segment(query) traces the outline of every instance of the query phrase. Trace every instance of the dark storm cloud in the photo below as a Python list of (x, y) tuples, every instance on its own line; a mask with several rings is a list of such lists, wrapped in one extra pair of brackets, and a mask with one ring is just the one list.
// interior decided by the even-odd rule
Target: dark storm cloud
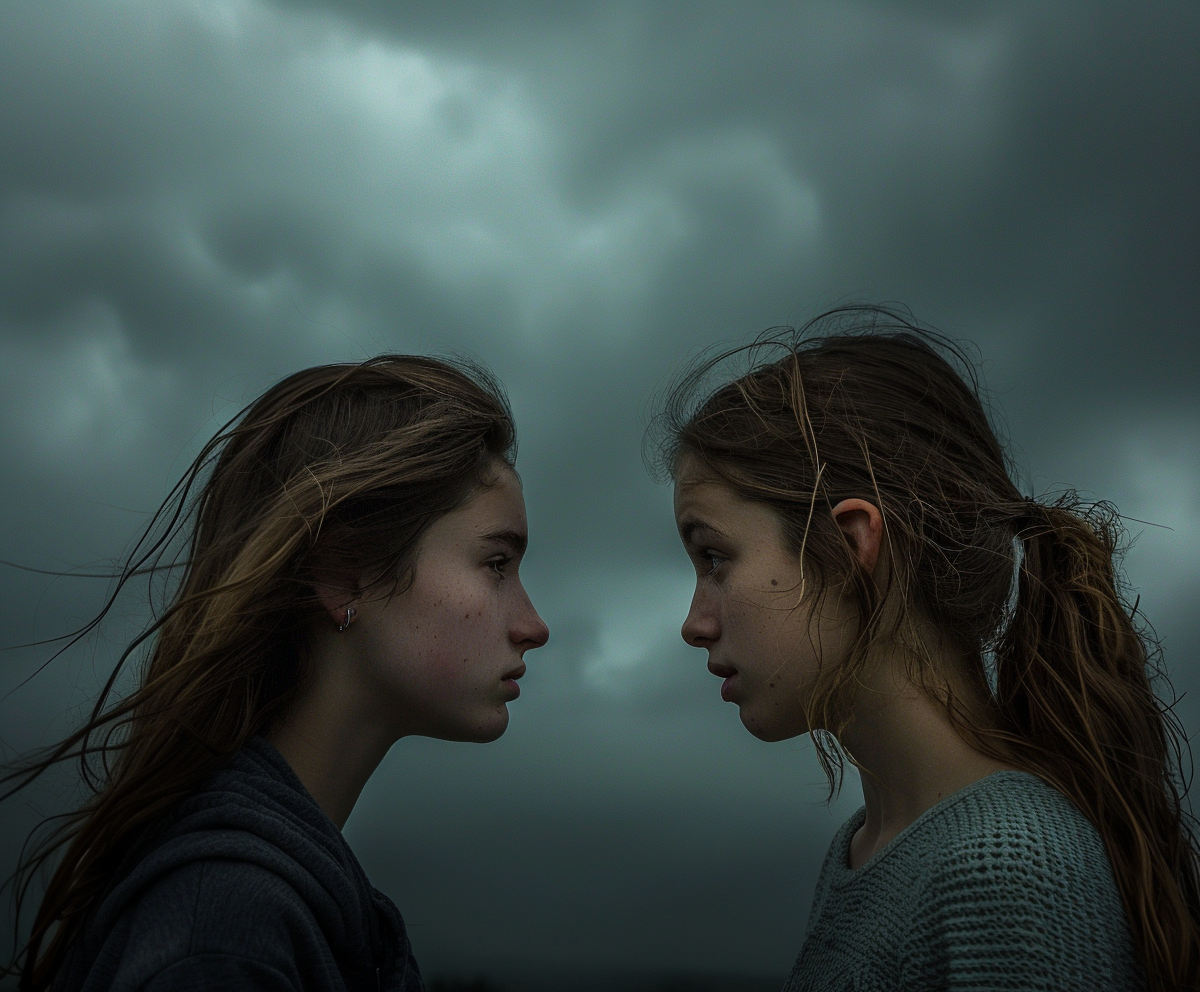
[[(640, 449), (648, 402), (686, 356), (849, 297), (901, 300), (949, 333), (976, 342), (1031, 490), (1073, 483), (1146, 520), (1128, 564), (1182, 688), (1200, 692), (1191, 604), (1200, 589), (1200, 335), (1197, 331), (1197, 12), (1196, 5), (864, 3), (770, 5), (472, 4), (224, 0), (89, 4), (65, 1), (6, 6), (0, 16), (0, 391), (2, 556), (47, 568), (115, 558), (218, 423), (280, 376), (304, 365), (390, 351), (470, 352), (493, 366), (509, 386), (522, 433), (520, 462), (533, 526), (527, 582), (554, 635), (535, 657), (509, 735), (485, 749), (406, 740), (372, 783), (348, 830), (376, 879), (398, 899), (431, 966), (505, 958), (783, 972), (798, 945), (816, 864), (838, 819), (808, 805), (821, 795), (810, 751), (755, 743), (719, 703), (701, 657), (677, 640), (690, 580), (672, 528), (669, 492), (646, 477)], [(23, 747), (68, 722), (138, 615), (132, 603), (126, 622), (5, 704), (5, 742)], [(103, 585), (3, 572), (0, 614), (9, 642), (62, 631), (97, 607)], [(12, 660), (5, 691), (37, 661), (27, 654)], [(1180, 709), (1194, 731), (1200, 708)]]
[[(1134, 335), (1114, 333), (1119, 320), (1141, 315), (1142, 286), (1159, 291), (1164, 302), (1187, 290), (1196, 259), (1197, 189), (1189, 177), (1200, 137), (1186, 125), (1196, 111), (1196, 74), (1189, 50), (1198, 25), (1194, 6), (967, 4), (761, 5), (728, 16), (720, 7), (622, 4), (575, 5), (550, 17), (541, 5), (514, 6), (500, 18), (489, 4), (436, 12), (364, 1), (322, 5), (396, 37), (415, 37), (443, 51), (466, 52), (529, 78), (554, 81), (535, 90), (567, 140), (567, 181), (580, 200), (597, 203), (673, 148), (695, 151), (709, 137), (764, 139), (776, 148), (784, 166), (818, 190), (822, 220), (821, 274), (798, 273), (823, 295), (889, 280), (1008, 316), (1022, 298), (1049, 323), (1055, 341), (1105, 333), (1119, 348)], [(1190, 314), (1165, 312), (1156, 318), (1177, 330), (1189, 327)], [(705, 238), (701, 248), (709, 259), (721, 258), (722, 238)], [(1129, 347), (1125, 354), (1149, 365), (1163, 355)], [(796, 259), (779, 266), (795, 294)], [(1055, 313), (1046, 313), (1045, 302), (1057, 295), (1063, 302)], [(732, 200), (738, 189), (724, 183), (717, 192)], [(745, 227), (762, 237), (762, 223)]]

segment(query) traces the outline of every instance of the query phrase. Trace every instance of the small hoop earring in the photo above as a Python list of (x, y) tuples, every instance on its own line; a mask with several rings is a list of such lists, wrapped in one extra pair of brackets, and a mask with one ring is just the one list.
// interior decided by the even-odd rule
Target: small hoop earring
[(346, 608), (345, 619), (337, 628), (338, 633), (344, 632), (348, 628), (356, 614), (356, 609), (352, 606)]

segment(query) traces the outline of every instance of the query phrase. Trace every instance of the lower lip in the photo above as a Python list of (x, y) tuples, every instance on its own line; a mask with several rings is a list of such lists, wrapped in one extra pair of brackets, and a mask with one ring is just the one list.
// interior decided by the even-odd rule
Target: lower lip
[(502, 680), (502, 684), (511, 694), (513, 699), (519, 697), (520, 693), (520, 688), (516, 681), (512, 679)]
[(736, 673), (726, 678), (722, 683), (720, 692), (723, 700), (729, 702), (733, 701), (731, 697), (734, 688), (736, 677)]

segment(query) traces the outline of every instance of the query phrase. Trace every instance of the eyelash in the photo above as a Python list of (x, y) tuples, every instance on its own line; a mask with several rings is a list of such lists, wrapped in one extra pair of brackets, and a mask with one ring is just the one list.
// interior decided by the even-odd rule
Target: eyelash
[(708, 564), (705, 574), (711, 575), (715, 573), (722, 563), (727, 561), (728, 559), (712, 551), (703, 551), (697, 557), (698, 561)]
[(506, 577), (507, 571), (513, 560), (511, 556), (504, 556), (491, 559), (485, 564), (497, 575), (498, 578), (502, 579)]

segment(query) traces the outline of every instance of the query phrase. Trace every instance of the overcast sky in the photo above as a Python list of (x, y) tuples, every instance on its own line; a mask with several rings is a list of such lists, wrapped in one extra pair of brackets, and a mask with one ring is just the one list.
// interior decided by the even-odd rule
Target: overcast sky
[[(525, 582), (553, 637), (534, 655), (506, 737), (488, 747), (402, 740), (369, 785), (345, 831), (373, 880), (401, 906), (425, 971), (545, 964), (785, 974), (799, 946), (820, 858), (837, 825), (861, 802), (854, 780), (829, 811), (809, 744), (753, 741), (679, 632), (692, 576), (673, 530), (669, 491), (646, 476), (640, 444), (651, 397), (689, 356), (847, 300), (892, 300), (977, 349), (1030, 492), (1072, 485), (1140, 520), (1126, 570), (1162, 640), (1177, 689), (1200, 693), (1200, 327), (1200, 69), (1200, 8), (1194, 3), (504, 3), (406, 4), (374, 0), (14, 0), (0, 11), (0, 557), (51, 570), (117, 558), (218, 423), (283, 375), (305, 366), (392, 351), (475, 355), (502, 376), (514, 402), (531, 532)], [(21, 750), (65, 727), (138, 615), (128, 617), (0, 706), (4, 743)], [(0, 568), (0, 612), (6, 644), (61, 632), (99, 606), (105, 583), (45, 579)], [(34, 654), (7, 652), (0, 678), (4, 692), (35, 666)], [(1189, 695), (1180, 710), (1191, 734), (1200, 731), (1200, 706)], [(15, 817), (2, 834), (5, 867), (15, 860)]]

